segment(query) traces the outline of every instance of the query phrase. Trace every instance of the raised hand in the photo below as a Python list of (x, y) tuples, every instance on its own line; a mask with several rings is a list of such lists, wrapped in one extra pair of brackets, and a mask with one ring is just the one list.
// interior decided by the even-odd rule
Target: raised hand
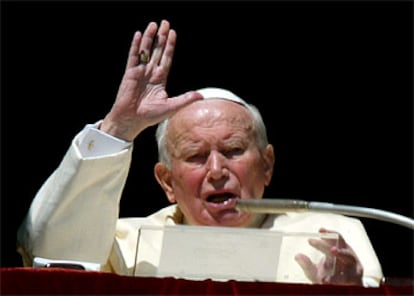
[(196, 92), (189, 92), (169, 99), (166, 89), (167, 79), (172, 63), (176, 41), (176, 32), (170, 28), (169, 21), (163, 20), (159, 26), (154, 22), (149, 23), (144, 33), (137, 31), (134, 36), (129, 53), (125, 72), (120, 85), (116, 99), (110, 111), (105, 117), (100, 127), (100, 129), (116, 137), (129, 141), (133, 141), (139, 133), (149, 126), (155, 125), (171, 115), (182, 107), (194, 101), (202, 98), (200, 94)]
[[(305, 254), (298, 254), (294, 257), (304, 271), (306, 275), (313, 283), (322, 284), (328, 283), (329, 284), (356, 285), (362, 285), (363, 267), (354, 251), (345, 241), (339, 233), (321, 228), (319, 233), (337, 233), (339, 236), (338, 245), (335, 244), (335, 240), (329, 239), (310, 239), (309, 242), (311, 245), (325, 254), (324, 258), (318, 263), (313, 263)], [(332, 268), (334, 271), (332, 274)]]

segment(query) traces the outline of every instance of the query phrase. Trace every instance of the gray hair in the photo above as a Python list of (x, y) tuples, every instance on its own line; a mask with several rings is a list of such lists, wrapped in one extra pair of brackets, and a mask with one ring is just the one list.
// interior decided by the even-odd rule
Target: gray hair
[[(219, 88), (207, 87), (196, 91), (202, 95), (204, 99), (221, 99), (233, 101), (238, 103), (244, 106), (248, 109), (251, 114), (253, 123), (253, 128), (255, 132), (256, 138), (256, 143), (260, 150), (264, 150), (268, 144), (267, 131), (262, 117), (257, 107), (252, 104), (248, 103), (233, 93), (227, 90)], [(168, 118), (163, 121), (159, 123), (155, 133), (158, 149), (158, 160), (163, 163), (169, 168), (171, 168), (171, 157), (169, 152), (167, 148), (167, 131), (169, 120)]]

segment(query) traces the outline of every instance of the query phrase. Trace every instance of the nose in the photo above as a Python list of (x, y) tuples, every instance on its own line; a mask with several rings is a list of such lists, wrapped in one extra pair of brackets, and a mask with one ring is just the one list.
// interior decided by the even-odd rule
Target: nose
[(218, 180), (224, 177), (227, 177), (229, 172), (226, 166), (226, 158), (220, 153), (216, 151), (211, 151), (207, 163), (208, 172), (207, 175), (208, 178), (214, 180)]

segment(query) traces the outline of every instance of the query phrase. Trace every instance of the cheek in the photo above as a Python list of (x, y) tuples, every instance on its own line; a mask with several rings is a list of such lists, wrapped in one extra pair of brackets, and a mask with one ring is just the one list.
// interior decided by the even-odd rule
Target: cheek
[(199, 197), (204, 178), (204, 174), (201, 169), (180, 168), (174, 171), (174, 177), (172, 185), (177, 203), (179, 204), (182, 211), (190, 223), (191, 224), (199, 225), (208, 224), (208, 223), (204, 221), (207, 218), (203, 218), (205, 214), (203, 210), (202, 202)]
[(247, 159), (244, 161), (237, 164), (234, 169), (238, 177), (239, 181), (243, 186), (244, 190), (249, 191), (245, 193), (255, 194), (257, 195), (262, 193), (265, 186), (266, 180), (263, 167), (261, 162), (256, 157), (251, 159)]
[[(201, 184), (204, 178), (204, 171), (200, 169), (194, 169), (186, 167), (178, 166), (180, 167), (176, 167), (173, 173), (174, 177), (173, 184), (174, 190), (181, 193), (185, 192), (187, 193), (180, 196), (194, 196), (194, 192), (198, 192)], [(188, 194), (188, 193), (192, 193), (193, 194)]]

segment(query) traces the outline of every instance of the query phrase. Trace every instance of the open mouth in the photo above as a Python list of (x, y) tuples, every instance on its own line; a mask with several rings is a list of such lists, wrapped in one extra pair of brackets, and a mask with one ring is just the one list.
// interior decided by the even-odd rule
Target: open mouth
[(213, 194), (207, 197), (207, 202), (211, 203), (222, 204), (220, 203), (225, 203), (236, 198), (237, 197), (233, 194), (229, 193), (221, 193), (217, 194)]

